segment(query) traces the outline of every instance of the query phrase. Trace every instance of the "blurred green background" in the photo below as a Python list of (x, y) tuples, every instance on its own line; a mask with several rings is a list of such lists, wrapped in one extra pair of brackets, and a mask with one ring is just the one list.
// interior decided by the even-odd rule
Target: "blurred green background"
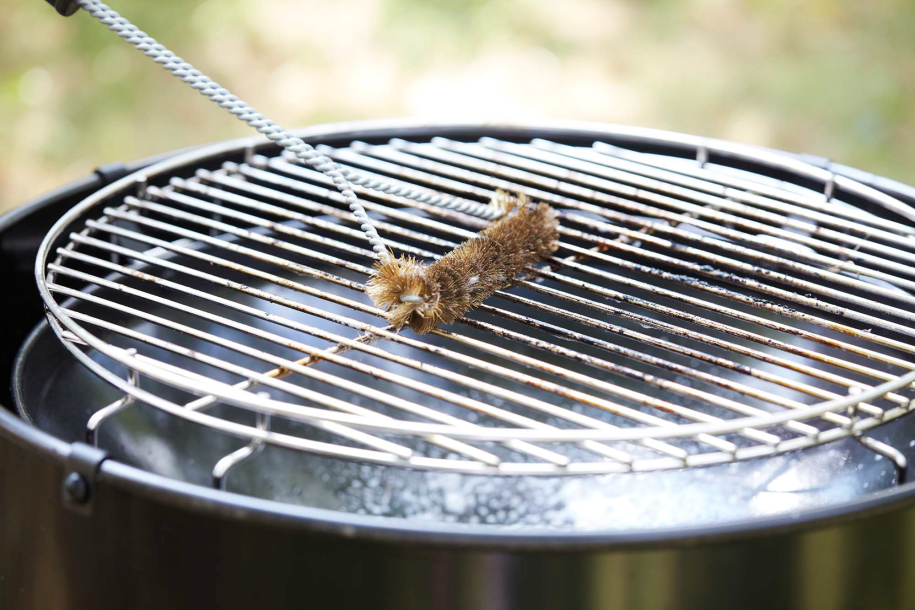
[[(282, 125), (292, 127), (330, 121), (397, 116), (491, 120), (582, 119), (656, 127), (817, 154), (911, 183), (915, 180), (915, 7), (913, 0), (742, 0), (205, 0), (112, 0), (113, 7)], [(64, 19), (39, 0), (4, 0), (0, 13), (0, 207), (6, 209), (91, 171), (99, 165), (247, 134), (247, 129), (198, 96), (84, 14)]]

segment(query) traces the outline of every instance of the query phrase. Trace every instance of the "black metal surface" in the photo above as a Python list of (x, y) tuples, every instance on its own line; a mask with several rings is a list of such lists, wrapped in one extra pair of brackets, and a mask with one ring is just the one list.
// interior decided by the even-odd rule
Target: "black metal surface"
[(499, 539), (469, 547), (428, 537), (368, 536), (365, 531), (310, 527), (305, 519), (256, 510), (248, 499), (214, 500), (215, 492), (193, 494), (174, 504), (175, 491), (150, 486), (151, 481), (130, 481), (123, 468), (103, 468), (94, 514), (90, 519), (65, 511), (58, 499), (63, 466), (5, 438), (0, 444), (4, 492), (0, 507), (3, 516), (0, 603), (5, 608), (164, 608), (218, 607), (527, 608), (906, 608), (915, 603), (911, 579), (915, 546), (915, 512), (873, 505), (853, 520), (815, 526), (763, 530), (754, 534), (678, 541), (644, 541), (638, 545), (565, 544), (565, 550), (512, 548)]
[[(109, 460), (100, 465), (91, 518), (68, 511), (60, 497), (70, 446), (0, 410), (0, 608), (327, 607), (416, 608), (869, 608), (915, 608), (915, 488), (908, 485), (844, 504), (780, 518), (676, 531), (630, 532), (624, 535), (496, 533), (405, 522), (381, 525), (377, 519), (291, 506), (212, 490), (172, 480)], [(94, 177), (43, 199), (0, 221), (0, 251), (11, 266), (9, 293), (22, 297), (12, 329), (5, 328), (0, 357), (8, 364), (26, 332), (41, 316), (31, 283), (29, 245), (69, 204), (99, 185)], [(73, 396), (73, 408), (99, 397)]]
[[(0, 218), (0, 264), (9, 278), (17, 283), (18, 289), (8, 291), (4, 298), (4, 306), (7, 316), (4, 324), (0, 325), (0, 345), (4, 346), (0, 353), (0, 370), (5, 374), (11, 370), (17, 348), (40, 319), (42, 308), (41, 301), (36, 291), (25, 288), (32, 271), (34, 255), (44, 235), (63, 212), (77, 202), (81, 194), (86, 193), (100, 185), (95, 177), (87, 177), (55, 191), (26, 205), (19, 207)], [(2, 404), (13, 406), (13, 402), (9, 390), (9, 384), (2, 384)]]

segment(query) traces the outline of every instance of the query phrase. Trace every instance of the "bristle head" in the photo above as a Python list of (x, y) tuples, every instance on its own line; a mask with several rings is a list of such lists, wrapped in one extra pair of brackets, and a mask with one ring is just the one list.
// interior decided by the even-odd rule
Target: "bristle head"
[(545, 203), (532, 204), (527, 196), (497, 191), (489, 204), (501, 212), (500, 217), (489, 227), (456, 248), (428, 267), (411, 257), (396, 258), (389, 256), (376, 263), (367, 286), (367, 293), (378, 307), (386, 311), (390, 322), (399, 328), (407, 325), (418, 334), (430, 332), (438, 325), (453, 323), (496, 291), (509, 285), (519, 272), (557, 251), (559, 234), (557, 212)]
[(373, 273), (368, 282), (366, 292), (376, 305), (388, 312), (388, 320), (398, 328), (408, 325), (413, 326), (424, 326), (423, 319), (438, 306), (440, 295), (437, 285), (429, 280), (426, 272), (428, 268), (414, 258), (403, 256), (399, 258), (388, 257), (375, 263)]

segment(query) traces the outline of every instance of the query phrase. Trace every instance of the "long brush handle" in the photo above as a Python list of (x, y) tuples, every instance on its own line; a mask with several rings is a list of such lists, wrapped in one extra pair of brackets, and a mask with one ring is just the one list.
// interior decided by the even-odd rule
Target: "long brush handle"
[(378, 257), (391, 257), (390, 252), (382, 241), (366, 211), (357, 198), (348, 179), (338, 165), (298, 137), (293, 136), (287, 131), (188, 63), (104, 4), (95, 0), (75, 0), (80, 7), (154, 61), (206, 97), (277, 144), (295, 155), (298, 159), (329, 177), (343, 196), (352, 213)]

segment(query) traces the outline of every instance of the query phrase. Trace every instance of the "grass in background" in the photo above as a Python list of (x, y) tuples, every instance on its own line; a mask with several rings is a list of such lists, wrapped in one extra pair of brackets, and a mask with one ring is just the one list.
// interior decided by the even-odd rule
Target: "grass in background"
[[(910, 0), (836, 1), (612, 0), (190, 0), (110, 0), (114, 8), (285, 127), (331, 121), (403, 116), (443, 119), (529, 120), (566, 118), (643, 125), (816, 154), (911, 183), (915, 180), (915, 6)], [(7, 3), (0, 12), (0, 210), (6, 209), (112, 161), (133, 159), (201, 143), (248, 135), (248, 129), (191, 91), (84, 14), (63, 20), (47, 4), (33, 0)]]

